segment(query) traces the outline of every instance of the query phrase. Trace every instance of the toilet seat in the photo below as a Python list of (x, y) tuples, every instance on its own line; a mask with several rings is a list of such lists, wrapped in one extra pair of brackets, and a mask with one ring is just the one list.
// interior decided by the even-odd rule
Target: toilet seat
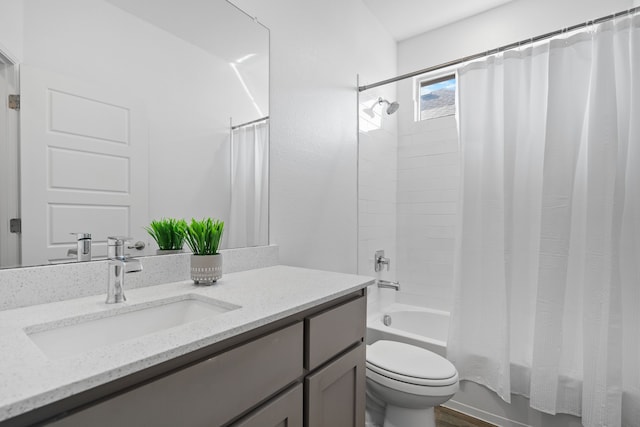
[(446, 401), (458, 391), (459, 386), (457, 374), (454, 380), (450, 384), (438, 386), (419, 385), (408, 383), (379, 374), (371, 369), (367, 368), (366, 371), (366, 375), (367, 381), (371, 381), (396, 392), (401, 392), (419, 396), (432, 398), (443, 397), (447, 397), (442, 402)]
[[(371, 378), (392, 387), (408, 387), (415, 393), (423, 388), (432, 387), (436, 388), (441, 387), (448, 388), (453, 385), (457, 390), (458, 376), (457, 371), (453, 364), (444, 358), (432, 352), (422, 348), (407, 344), (394, 341), (380, 340), (371, 345), (367, 346), (367, 354), (366, 359), (367, 375)], [(423, 393), (429, 393), (425, 389)]]

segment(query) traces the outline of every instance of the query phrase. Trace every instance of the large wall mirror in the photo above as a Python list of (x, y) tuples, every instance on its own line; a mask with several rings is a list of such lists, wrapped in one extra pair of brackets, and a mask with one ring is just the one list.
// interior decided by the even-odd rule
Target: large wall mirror
[[(0, 142), (7, 148), (1, 153), (0, 214), (1, 224), (0, 268), (74, 261), (68, 250), (76, 246), (74, 233), (91, 233), (93, 258), (106, 256), (106, 238), (110, 235), (127, 235), (148, 245), (142, 252), (131, 247), (132, 255), (150, 255), (157, 248), (144, 229), (152, 219), (216, 217), (226, 221), (223, 248), (268, 245), (268, 200), (269, 30), (225, 0), (7, 0), (0, 3), (0, 95), (10, 92), (19, 79), (20, 111), (3, 106), (0, 115)], [(22, 219), (21, 234), (12, 233), (9, 220), (16, 215)]]

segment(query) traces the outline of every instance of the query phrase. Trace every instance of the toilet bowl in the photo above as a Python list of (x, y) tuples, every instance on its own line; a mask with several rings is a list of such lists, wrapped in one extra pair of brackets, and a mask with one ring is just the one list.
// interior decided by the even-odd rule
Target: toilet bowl
[(367, 346), (366, 371), (367, 395), (373, 402), (377, 402), (385, 407), (384, 427), (435, 427), (434, 408), (450, 399), (458, 389), (458, 373), (453, 364), (444, 358), (425, 349), (400, 342), (381, 340)]

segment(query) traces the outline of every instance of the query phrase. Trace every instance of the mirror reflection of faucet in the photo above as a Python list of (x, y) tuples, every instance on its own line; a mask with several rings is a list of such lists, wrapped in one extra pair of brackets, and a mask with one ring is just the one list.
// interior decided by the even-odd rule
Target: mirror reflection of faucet
[(69, 233), (76, 236), (76, 247), (68, 250), (67, 256), (75, 256), (78, 261), (91, 261), (91, 233)]
[(108, 245), (108, 271), (107, 304), (124, 302), (126, 299), (124, 292), (124, 282), (126, 273), (142, 272), (142, 264), (138, 259), (128, 258), (125, 253), (125, 246), (131, 238), (118, 236), (116, 237), (108, 237), (107, 241)]

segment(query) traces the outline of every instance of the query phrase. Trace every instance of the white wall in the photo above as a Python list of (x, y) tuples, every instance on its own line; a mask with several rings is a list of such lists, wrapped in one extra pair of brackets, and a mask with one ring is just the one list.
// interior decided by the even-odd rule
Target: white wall
[[(396, 48), (394, 41), (359, 0), (304, 1), (288, 0), (239, 0), (233, 2), (256, 17), (271, 29), (271, 107), (272, 169), (270, 222), (272, 242), (281, 245), (282, 263), (339, 271), (357, 272), (357, 104), (356, 77), (359, 73), (362, 81), (374, 81), (396, 74), (395, 64)], [(103, 76), (113, 73), (119, 78), (128, 70), (127, 60), (114, 51), (117, 58), (104, 57), (100, 63), (82, 65)], [(174, 85), (162, 89), (175, 90), (189, 83), (191, 76), (180, 75), (182, 58), (173, 58), (165, 53), (163, 65), (158, 67), (159, 72), (167, 72)], [(63, 72), (73, 67), (64, 61), (78, 62), (80, 58), (62, 53), (57, 57), (48, 57), (47, 61), (56, 62)], [(197, 169), (190, 174), (176, 174), (191, 177), (188, 185), (205, 186), (222, 180), (205, 179)], [(161, 43), (137, 51), (155, 59), (162, 54)], [(156, 135), (164, 141), (184, 141), (190, 137), (171, 132)], [(161, 185), (174, 178), (157, 168), (152, 172)], [(172, 195), (182, 205), (194, 207), (199, 201), (189, 199), (183, 194)], [(180, 213), (161, 211), (151, 202), (152, 215), (176, 215)], [(222, 170), (223, 164), (206, 165), (209, 170)], [(197, 105), (197, 111), (205, 111), (216, 105)], [(212, 187), (209, 202), (220, 195)], [(125, 46), (126, 56), (137, 47)], [(201, 67), (203, 75), (208, 72), (206, 67)], [(161, 110), (162, 103), (159, 99), (157, 109)], [(212, 103), (220, 97), (209, 97)]]
[(367, 82), (395, 73), (395, 43), (359, 0), (329, 0), (325, 1), (299, 0), (233, 0), (236, 4), (271, 29), (271, 166), (270, 225), (271, 241), (279, 245), (281, 262), (292, 265), (345, 272), (356, 272), (357, 268), (357, 73)]
[(23, 9), (23, 0), (0, 0), (0, 51), (5, 52), (15, 62), (20, 62), (22, 59), (22, 53), (23, 35), (22, 31)]
[(403, 41), (398, 44), (398, 68), (400, 73), (410, 72), (485, 51), (604, 16), (632, 7), (632, 0), (517, 0), (486, 12)]

